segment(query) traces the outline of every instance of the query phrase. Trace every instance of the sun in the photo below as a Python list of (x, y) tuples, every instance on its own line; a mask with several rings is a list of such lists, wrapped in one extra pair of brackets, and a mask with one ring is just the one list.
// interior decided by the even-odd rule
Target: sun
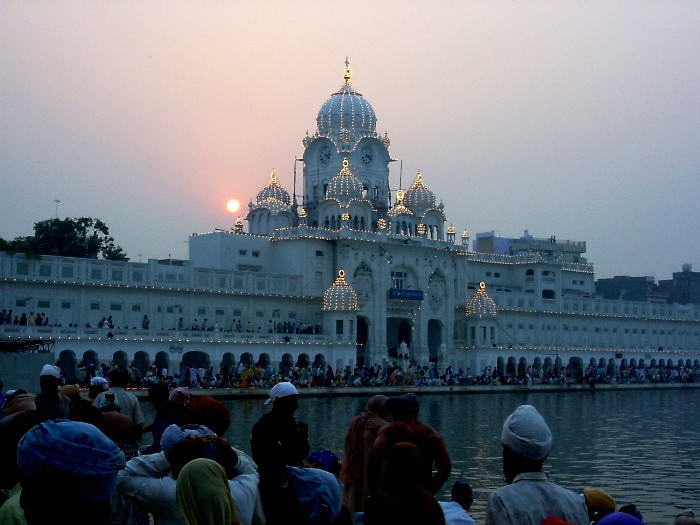
[(238, 200), (232, 199), (228, 201), (226, 206), (228, 211), (232, 213), (233, 213), (237, 212), (240, 208), (240, 204)]

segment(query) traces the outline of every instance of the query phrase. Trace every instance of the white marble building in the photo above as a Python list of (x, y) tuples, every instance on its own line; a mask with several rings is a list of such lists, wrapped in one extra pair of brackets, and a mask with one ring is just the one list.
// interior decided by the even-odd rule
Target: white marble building
[[(375, 109), (350, 85), (351, 71), (347, 66), (341, 88), (320, 107), (316, 132), (303, 138), (303, 201), (286, 192), (274, 172), (248, 208), (246, 233), (241, 220), (231, 232), (218, 231), (190, 236), (189, 261), (170, 260), (142, 263), (43, 256), (37, 261), (0, 252), (0, 307), (16, 314), (44, 311), (55, 327), (0, 325), (1, 339), (24, 337), (55, 339), (55, 353), (73, 352), (76, 362), (160, 363), (175, 369), (182, 362), (217, 366), (223, 362), (304, 363), (321, 362), (335, 367), (387, 361), (390, 353), (405, 352), (420, 365), (431, 361), (479, 373), (486, 365), (508, 367), (511, 373), (528, 366), (587, 365), (592, 359), (616, 366), (633, 362), (696, 362), (700, 357), (700, 310), (699, 306), (604, 300), (595, 293), (593, 266), (582, 257), (586, 243), (531, 237), (508, 240), (511, 254), (498, 256), (496, 246), (501, 240), (490, 234), (478, 235), (479, 252), (470, 251), (467, 230), (458, 239), (434, 193), (426, 186), (440, 174), (418, 173), (410, 187), (392, 192), (389, 185), (390, 137), (377, 133)], [(111, 315), (114, 328), (97, 328), (98, 321)], [(357, 306), (350, 309), (351, 299), (337, 299), (355, 293)], [(294, 326), (294, 333), (280, 332), (280, 324)], [(149, 317), (149, 328), (141, 327), (144, 316)], [(341, 272), (346, 285), (335, 282)]]

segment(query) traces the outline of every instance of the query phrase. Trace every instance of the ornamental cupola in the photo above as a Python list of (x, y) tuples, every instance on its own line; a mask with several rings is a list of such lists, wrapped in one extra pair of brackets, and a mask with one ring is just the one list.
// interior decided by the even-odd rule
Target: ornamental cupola
[(405, 205), (416, 213), (416, 215), (421, 216), (428, 210), (436, 208), (436, 198), (433, 192), (427, 188), (423, 182), (421, 172), (419, 171), (413, 184), (405, 193)]
[(271, 174), (271, 179), (262, 189), (258, 194), (256, 200), (257, 204), (261, 204), (266, 201), (275, 200), (287, 205), (291, 205), (291, 201), (289, 193), (282, 188), (277, 179), (275, 170), (273, 170)]
[(354, 311), (359, 310), (356, 292), (352, 288), (345, 279), (345, 271), (339, 269), (338, 276), (330, 288), (324, 293), (323, 306), (323, 311)]
[(479, 287), (467, 304), (466, 309), (466, 316), (482, 318), (487, 317), (493, 317), (497, 315), (497, 311), (495, 303), (486, 292), (486, 284), (483, 282), (479, 282)]
[(363, 187), (362, 182), (353, 175), (349, 168), (349, 163), (346, 157), (343, 161), (343, 166), (339, 173), (332, 179), (328, 186), (326, 194), (326, 199), (333, 199), (339, 202), (342, 207), (347, 207), (352, 200), (363, 200)]

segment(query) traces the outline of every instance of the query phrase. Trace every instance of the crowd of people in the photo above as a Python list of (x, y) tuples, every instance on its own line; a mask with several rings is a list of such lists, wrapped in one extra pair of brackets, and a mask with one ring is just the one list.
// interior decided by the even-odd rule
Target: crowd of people
[[(125, 389), (130, 376), (121, 370), (111, 370), (107, 377), (93, 376), (86, 394), (75, 384), (63, 385), (59, 367), (47, 363), (40, 372), (40, 391), (37, 395), (13, 389), (3, 394), (0, 424), (0, 522), (4, 525), (66, 524), (80, 522), (96, 525), (143, 524), (171, 525), (394, 524), (476, 525), (469, 513), (475, 495), (470, 485), (461, 479), (452, 484), (450, 501), (437, 501), (436, 496), (453, 473), (449, 451), (439, 431), (421, 421), (419, 397), (412, 393), (390, 398), (376, 394), (349, 423), (344, 445), (344, 461), (330, 450), (312, 450), (308, 426), (294, 417), (299, 405), (299, 390), (289, 381), (278, 382), (269, 390), (270, 409), (251, 427), (250, 455), (230, 445), (224, 437), (233, 417), (225, 404), (205, 395), (194, 396), (187, 386), (170, 387), (163, 382), (150, 385), (148, 398), (155, 408), (154, 420), (147, 425), (138, 399)], [(490, 492), (486, 502), (485, 525), (643, 525), (643, 512), (634, 505), (618, 506), (611, 495), (599, 488), (587, 487), (579, 495), (552, 482), (543, 469), (554, 439), (548, 425), (534, 406), (522, 404), (506, 418), (500, 434), (505, 485)], [(691, 510), (677, 514), (673, 525), (700, 525)], [(146, 447), (140, 445), (144, 434), (152, 433), (152, 443)]]
[[(633, 383), (685, 383), (700, 382), (700, 366), (655, 366), (617, 368), (612, 371), (606, 366), (590, 366), (585, 370), (575, 370), (569, 367), (557, 370), (529, 367), (524, 371), (512, 373), (500, 372), (497, 367), (488, 366), (478, 375), (472, 375), (460, 368), (455, 371), (451, 365), (443, 369), (433, 363), (421, 367), (406, 360), (397, 360), (371, 366), (347, 366), (335, 369), (320, 362), (310, 366), (299, 363), (283, 362), (277, 368), (260, 362), (253, 364), (244, 363), (220, 365), (218, 371), (211, 367), (181, 364), (179, 370), (171, 374), (167, 367), (148, 366), (143, 368), (133, 364), (123, 369), (129, 374), (128, 386), (134, 388), (147, 388), (153, 384), (164, 383), (173, 388), (183, 386), (191, 389), (206, 388), (269, 388), (281, 381), (287, 381), (299, 388), (336, 387), (371, 387), (404, 386), (417, 387), (467, 385), (530, 385), (551, 384), (555, 385)], [(93, 365), (77, 368), (66, 379), (84, 388), (88, 386), (92, 378), (98, 376), (107, 377), (109, 370), (121, 368), (113, 363), (109, 366), (104, 363), (98, 366)]]
[[(322, 328), (320, 324), (311, 324), (304, 321), (274, 321), (270, 319), (261, 325), (257, 319), (255, 323), (249, 320), (245, 322), (241, 319), (235, 319), (228, 323), (221, 324), (218, 320), (210, 321), (207, 317), (200, 320), (195, 317), (191, 323), (184, 322), (184, 318), (180, 317), (175, 324), (169, 327), (160, 327), (167, 330), (249, 333), (302, 334), (322, 334)], [(11, 324), (25, 326), (61, 326), (61, 323), (51, 323), (46, 313), (24, 312), (20, 314), (14, 314), (12, 309), (3, 309), (0, 313), (0, 325)], [(94, 325), (98, 328), (113, 329), (127, 329), (131, 327), (116, 325), (113, 316), (104, 316)], [(141, 321), (141, 329), (150, 329), (151, 320), (145, 313)], [(84, 326), (91, 329), (94, 323), (88, 322)], [(78, 323), (69, 323), (68, 327), (78, 327)], [(137, 325), (130, 328), (137, 329)]]

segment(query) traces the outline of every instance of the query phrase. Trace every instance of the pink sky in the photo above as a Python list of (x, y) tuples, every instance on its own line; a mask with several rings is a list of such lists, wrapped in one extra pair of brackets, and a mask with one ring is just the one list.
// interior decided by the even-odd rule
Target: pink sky
[[(620, 274), (668, 277), (688, 261), (700, 270), (698, 199), (700, 192), (700, 3), (695, 1), (543, 2), (299, 2), (5, 1), (0, 4), (0, 238), (31, 234), (33, 222), (54, 216), (56, 199), (60, 216), (99, 216), (132, 259), (185, 257), (188, 234), (233, 226), (236, 217), (225, 210), (226, 200), (237, 197), (245, 208), (276, 168), (279, 180), (291, 193), (293, 159), (303, 154), (302, 137), (314, 131), (316, 114), (324, 100), (341, 85), (345, 56), (354, 68), (353, 85), (376, 109), (379, 131), (390, 133), (393, 157), (403, 161), (403, 186), (409, 185), (419, 168), (457, 230), (490, 231), (517, 238), (526, 229), (535, 236), (586, 241), (599, 278)], [(393, 164), (391, 188), (398, 188), (398, 162)]]

